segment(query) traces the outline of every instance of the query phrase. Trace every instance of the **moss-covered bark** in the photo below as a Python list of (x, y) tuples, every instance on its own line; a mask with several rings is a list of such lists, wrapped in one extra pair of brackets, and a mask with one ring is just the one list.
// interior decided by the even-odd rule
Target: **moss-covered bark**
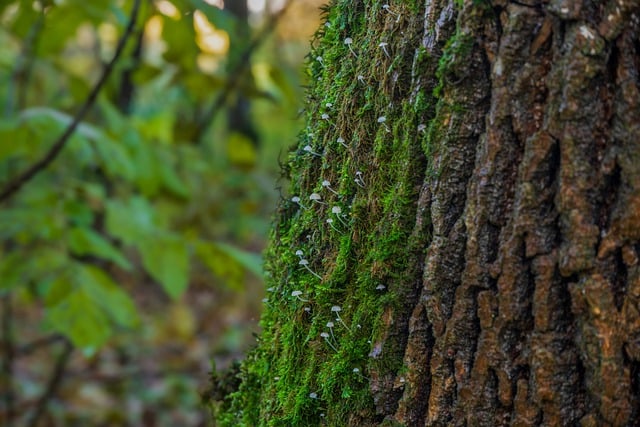
[(267, 255), (268, 295), (258, 346), (242, 364), (239, 390), (216, 402), (218, 424), (231, 426), (508, 425), (634, 425), (640, 423), (640, 264), (640, 147), (638, 3), (627, 1), (483, 1), (411, 0), (394, 2), (337, 0), (327, 10), (326, 22), (315, 40), (309, 64), (312, 83), (306, 105), (307, 124), (285, 170), (291, 179), (291, 195), (281, 203)]

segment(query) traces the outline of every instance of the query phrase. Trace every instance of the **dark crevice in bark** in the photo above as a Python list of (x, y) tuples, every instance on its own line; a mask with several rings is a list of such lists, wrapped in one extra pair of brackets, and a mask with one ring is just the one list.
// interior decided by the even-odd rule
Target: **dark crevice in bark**
[(631, 361), (627, 358), (625, 352), (625, 363), (629, 368), (630, 375), (631, 381), (631, 391), (633, 395), (633, 411), (630, 419), (640, 419), (640, 361)]

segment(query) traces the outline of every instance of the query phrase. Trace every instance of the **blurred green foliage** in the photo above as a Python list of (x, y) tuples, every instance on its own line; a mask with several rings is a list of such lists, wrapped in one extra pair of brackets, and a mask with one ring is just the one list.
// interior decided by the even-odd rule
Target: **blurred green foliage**
[[(174, 300), (183, 295), (196, 271), (208, 271), (212, 285), (241, 290), (247, 273), (261, 274), (260, 250), (276, 194), (273, 185), (279, 150), (293, 139), (299, 86), (296, 65), (272, 56), (276, 43), (270, 39), (253, 55), (248, 77), (229, 97), (245, 96), (253, 102), (252, 119), (260, 134), (259, 146), (240, 133), (227, 130), (225, 113), (212, 115), (211, 106), (230, 80), (229, 71), (236, 65), (230, 59), (239, 23), (233, 15), (199, 0), (173, 0), (174, 14), (165, 2), (144, 2), (135, 32), (88, 118), (82, 122), (58, 158), (0, 208), (0, 295), (12, 294), (17, 302), (42, 307), (42, 331), (63, 334), (88, 355), (103, 346), (118, 329), (140, 327), (140, 315), (132, 294), (136, 287), (149, 286), (149, 278)], [(128, 18), (132, 1), (100, 0), (30, 1), (0, 1), (0, 172), (0, 190), (41, 157), (72, 120), (79, 106), (84, 102), (104, 64), (110, 60)], [(219, 51), (198, 43), (199, 33), (215, 27)], [(193, 22), (198, 8), (212, 26), (198, 29)], [(224, 48), (225, 37), (232, 42)]]

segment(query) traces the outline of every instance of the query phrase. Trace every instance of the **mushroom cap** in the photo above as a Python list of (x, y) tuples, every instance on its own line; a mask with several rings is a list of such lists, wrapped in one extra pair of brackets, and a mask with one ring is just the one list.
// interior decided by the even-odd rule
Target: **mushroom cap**
[(334, 327), (334, 323), (330, 321), (329, 322), (328, 321), (326, 325), (328, 328), (332, 328)]
[(310, 200), (318, 201), (321, 200), (321, 196), (317, 193), (312, 193), (309, 197)]
[(301, 256), (303, 255), (303, 251), (301, 250), (296, 250), (295, 255), (297, 256)]
[(302, 295), (303, 292), (298, 290), (294, 290), (296, 291), (291, 292), (291, 296), (297, 297), (298, 296)]
[(344, 39), (344, 44), (348, 44), (346, 45), (352, 44), (353, 41), (351, 37), (348, 37)]
[(299, 265), (303, 265), (304, 266), (309, 264), (308, 260), (304, 259), (302, 259), (299, 261)]
[(340, 214), (342, 211), (340, 207), (338, 206), (333, 206), (331, 210), (332, 213), (335, 214)]
[(335, 305), (331, 307), (331, 311), (334, 312), (338, 312), (342, 310), (340, 306)]
[(295, 203), (299, 203), (301, 199), (299, 198), (301, 197), (295, 196), (291, 198), (291, 201)]

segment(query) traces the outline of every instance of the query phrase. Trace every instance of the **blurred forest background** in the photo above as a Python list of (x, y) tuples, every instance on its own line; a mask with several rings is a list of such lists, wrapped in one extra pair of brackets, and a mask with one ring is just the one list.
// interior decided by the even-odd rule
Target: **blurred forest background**
[[(200, 399), (214, 364), (223, 369), (253, 344), (263, 296), (260, 256), (278, 197), (279, 159), (284, 159), (300, 128), (297, 116), (303, 97), (303, 65), (310, 37), (319, 24), (321, 0), (218, 0), (0, 0), (0, 323), (0, 426), (205, 426), (212, 422)], [(52, 154), (29, 180), (20, 177), (47, 155), (63, 133), (76, 121), (78, 126), (60, 151)], [(10, 195), (6, 190), (17, 182), (19, 188)], [(97, 95), (84, 116), (78, 114)], [(112, 70), (103, 71), (116, 55)]]

